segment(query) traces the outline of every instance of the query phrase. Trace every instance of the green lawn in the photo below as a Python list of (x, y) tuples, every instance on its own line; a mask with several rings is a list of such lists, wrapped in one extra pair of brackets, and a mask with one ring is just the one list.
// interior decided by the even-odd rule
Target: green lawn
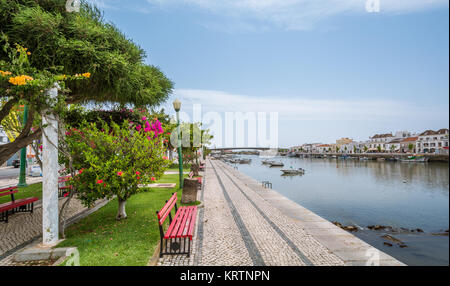
[[(26, 187), (22, 187), (18, 188), (19, 192), (15, 194), (14, 195), (15, 199), (27, 198), (32, 197), (38, 197), (40, 200), (42, 197), (42, 183), (35, 183), (37, 184), (33, 184)], [(11, 201), (11, 197), (9, 196), (3, 196), (5, 197), (0, 197), (0, 204), (3, 203)]]
[(178, 175), (165, 175), (157, 183), (177, 183), (176, 189), (167, 189), (155, 188), (149, 189), (145, 192), (132, 196), (128, 201), (126, 207), (128, 218), (122, 221), (116, 221), (115, 217), (118, 205), (116, 198), (99, 210), (78, 223), (71, 226), (66, 230), (66, 240), (57, 246), (60, 247), (66, 247), (73, 246), (78, 247), (80, 254), (80, 264), (84, 266), (145, 266), (153, 254), (156, 246), (159, 240), (159, 229), (156, 215), (156, 211), (160, 209), (170, 197), (173, 192), (177, 192), (180, 199), (182, 191), (178, 189)]

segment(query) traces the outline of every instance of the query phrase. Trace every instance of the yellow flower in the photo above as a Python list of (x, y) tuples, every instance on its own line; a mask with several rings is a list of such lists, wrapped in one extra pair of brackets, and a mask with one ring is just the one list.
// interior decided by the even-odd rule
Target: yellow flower
[(12, 74), (12, 73), (8, 71), (4, 71), (0, 70), (0, 75), (4, 77)]
[(27, 55), (31, 55), (31, 53), (29, 52), (27, 52)]
[(88, 71), (87, 73), (83, 73), (82, 76), (88, 78), (90, 78), (91, 75)]
[(9, 80), (10, 83), (14, 85), (18, 85), (19, 86), (24, 85), (29, 81), (33, 80), (33, 78), (29, 76), (25, 75), (21, 75), (21, 76), (14, 77), (10, 77)]

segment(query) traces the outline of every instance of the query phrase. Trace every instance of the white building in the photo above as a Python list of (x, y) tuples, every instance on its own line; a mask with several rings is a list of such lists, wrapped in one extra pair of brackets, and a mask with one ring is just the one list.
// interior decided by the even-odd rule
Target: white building
[(422, 133), (418, 136), (418, 140), (416, 142), (416, 151), (419, 153), (437, 153), (448, 154), (449, 142), (449, 129), (441, 129), (437, 131), (429, 130)]
[(331, 152), (332, 148), (332, 145), (328, 144), (320, 144), (315, 147), (317, 153), (324, 154), (330, 152)]

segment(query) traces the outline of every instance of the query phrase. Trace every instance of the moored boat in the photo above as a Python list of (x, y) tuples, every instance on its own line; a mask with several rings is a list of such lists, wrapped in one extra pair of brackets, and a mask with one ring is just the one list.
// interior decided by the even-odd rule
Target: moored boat
[(284, 175), (293, 175), (304, 174), (305, 172), (305, 170), (301, 168), (297, 169), (292, 169), (280, 170), (282, 171)]
[(273, 162), (269, 163), (271, 167), (282, 167), (285, 165), (281, 162)]
[(251, 163), (251, 159), (241, 159), (237, 162), (240, 164), (250, 164)]
[(424, 156), (410, 156), (406, 159), (401, 159), (402, 162), (417, 162), (421, 163), (428, 162), (429, 158)]

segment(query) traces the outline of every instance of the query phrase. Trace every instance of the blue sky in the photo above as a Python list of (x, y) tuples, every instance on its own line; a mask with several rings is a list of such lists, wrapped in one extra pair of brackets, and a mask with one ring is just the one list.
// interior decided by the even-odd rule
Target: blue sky
[(449, 9), (447, 0), (380, 0), (380, 12), (368, 13), (365, 8), (366, 0), (136, 0), (129, 1), (113, 0), (92, 0), (104, 11), (106, 20), (112, 22), (148, 53), (147, 62), (160, 67), (167, 76), (175, 82), (173, 98), (181, 98), (185, 112), (191, 112), (193, 103), (201, 103), (203, 112), (213, 111), (221, 113), (229, 111), (273, 111), (279, 113), (279, 145), (290, 146), (308, 142), (332, 142), (341, 137), (349, 137), (362, 141), (375, 133), (405, 130), (420, 132), (426, 129), (448, 128), (449, 110)]

